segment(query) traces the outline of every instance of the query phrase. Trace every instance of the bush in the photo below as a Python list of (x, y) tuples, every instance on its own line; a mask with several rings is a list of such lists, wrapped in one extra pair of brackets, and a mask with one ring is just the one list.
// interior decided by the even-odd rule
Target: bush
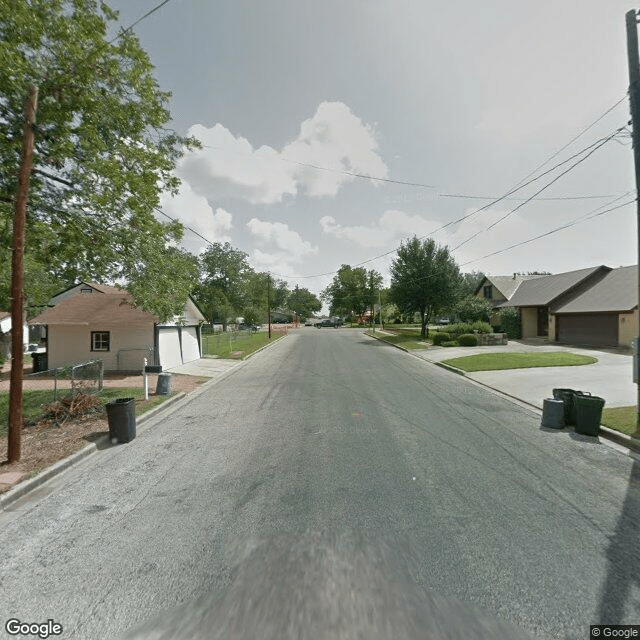
[(508, 339), (518, 339), (522, 336), (520, 315), (517, 308), (510, 307), (506, 307), (500, 310), (500, 325), (504, 333), (507, 333)]
[(478, 346), (478, 339), (476, 335), (472, 334), (463, 334), (458, 337), (458, 342), (460, 346)]
[(443, 342), (452, 340), (449, 333), (441, 332), (437, 332), (432, 334), (431, 338), (432, 338), (433, 345), (437, 346), (442, 344)]
[(454, 340), (449, 340), (451, 341), (446, 341), (441, 344), (441, 346), (446, 347), (454, 347), (459, 346), (458, 342)]
[(491, 325), (486, 322), (478, 321), (473, 323), (456, 323), (447, 326), (447, 332), (453, 336), (459, 336), (464, 334), (483, 333), (492, 333)]

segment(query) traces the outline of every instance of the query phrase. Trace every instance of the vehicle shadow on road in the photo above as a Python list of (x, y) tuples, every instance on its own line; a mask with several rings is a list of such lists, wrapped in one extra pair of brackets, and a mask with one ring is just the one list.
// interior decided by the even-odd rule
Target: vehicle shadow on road
[(602, 587), (597, 620), (597, 624), (625, 624), (635, 622), (640, 618), (640, 607), (635, 602), (635, 611), (630, 611), (631, 605), (632, 587), (640, 588), (640, 462), (634, 459), (626, 495), (614, 534), (611, 538), (606, 554), (607, 560), (607, 575)]

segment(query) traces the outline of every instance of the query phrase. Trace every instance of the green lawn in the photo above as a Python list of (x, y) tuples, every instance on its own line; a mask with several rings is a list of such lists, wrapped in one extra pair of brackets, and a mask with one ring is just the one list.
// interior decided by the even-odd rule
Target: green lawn
[[(36, 420), (42, 415), (42, 405), (53, 402), (53, 390), (29, 390), (23, 392), (23, 413), (26, 421)], [(131, 397), (139, 400), (144, 398), (144, 390), (140, 388), (121, 388), (106, 388), (98, 395), (104, 404), (116, 398)], [(9, 405), (9, 392), (0, 392), (0, 436), (5, 435), (8, 421)], [(168, 399), (171, 396), (150, 396), (149, 400), (143, 407), (136, 403), (136, 415), (141, 415)], [(62, 397), (60, 391), (58, 397)]]
[(376, 337), (391, 344), (397, 345), (410, 350), (417, 349), (424, 349), (428, 347), (430, 343), (423, 342), (420, 334), (420, 330), (403, 330), (401, 334), (393, 335), (384, 334), (376, 330), (375, 334), (371, 331), (365, 332), (368, 334)]
[[(215, 355), (222, 358), (229, 358), (232, 354), (236, 354), (242, 351), (242, 358), (270, 343), (268, 331), (263, 330), (250, 334), (244, 333), (239, 335), (229, 332), (212, 335), (203, 335), (202, 338), (203, 355)], [(271, 343), (280, 338), (283, 334), (272, 331)]]
[(542, 353), (490, 353), (459, 357), (442, 361), (443, 363), (468, 372), (540, 367), (567, 366), (585, 365), (597, 362), (597, 358), (569, 353), (561, 352), (544, 352)]
[(635, 405), (626, 407), (604, 408), (601, 421), (603, 425), (610, 428), (629, 435), (636, 433), (636, 426), (637, 414)]

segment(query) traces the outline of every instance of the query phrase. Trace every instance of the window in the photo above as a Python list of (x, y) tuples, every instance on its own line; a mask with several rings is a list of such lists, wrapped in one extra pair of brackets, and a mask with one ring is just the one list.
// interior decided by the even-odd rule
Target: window
[(483, 289), (483, 295), (485, 299), (492, 299), (492, 285), (485, 285)]
[(110, 332), (102, 331), (95, 331), (91, 333), (91, 351), (110, 351)]
[(82, 288), (81, 287), (80, 292), (84, 294), (89, 294), (93, 293), (93, 289), (91, 288)]

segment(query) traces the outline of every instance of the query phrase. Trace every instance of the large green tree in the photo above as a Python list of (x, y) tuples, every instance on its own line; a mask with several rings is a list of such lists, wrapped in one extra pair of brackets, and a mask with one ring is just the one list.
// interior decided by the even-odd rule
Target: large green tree
[(382, 283), (382, 278), (378, 272), (374, 271), (367, 272), (363, 267), (354, 267), (344, 264), (340, 268), (329, 285), (321, 292), (321, 299), (329, 304), (331, 314), (362, 316), (372, 304), (373, 299)]
[(199, 285), (195, 289), (194, 294), (200, 306), (211, 321), (225, 323), (235, 315), (239, 315), (242, 309), (247, 303), (247, 285), (255, 274), (248, 262), (248, 255), (244, 252), (234, 248), (231, 244), (227, 243), (213, 243), (200, 255), (200, 262), (201, 272)]
[(421, 241), (416, 236), (401, 245), (391, 267), (391, 277), (390, 298), (400, 309), (403, 313), (419, 313), (421, 318), (421, 337), (428, 337), (428, 324), (432, 316), (440, 310), (452, 305), (458, 294), (460, 283), (460, 273), (457, 265), (446, 247), (438, 246), (431, 238)]
[[(27, 233), (25, 289), (29, 305), (42, 304), (59, 287), (80, 280), (114, 281), (129, 285), (138, 303), (165, 319), (181, 310), (193, 283), (193, 260), (174, 247), (182, 234), (181, 224), (160, 222), (154, 213), (163, 191), (176, 192), (179, 182), (172, 170), (184, 149), (197, 144), (166, 128), (171, 118), (167, 106), (170, 95), (160, 90), (154, 77), (152, 64), (133, 32), (127, 30), (108, 38), (109, 27), (118, 17), (105, 3), (94, 0), (0, 0), (0, 273), (10, 272), (12, 224), (20, 163), (25, 100), (29, 84), (37, 85), (39, 94)], [(8, 306), (8, 277), (0, 278), (0, 308)], [(164, 279), (164, 286), (153, 286), (163, 268), (176, 277)]]
[(302, 320), (305, 320), (314, 314), (321, 311), (322, 307), (322, 303), (315, 294), (311, 293), (307, 288), (300, 288), (296, 285), (294, 289), (290, 294), (288, 298), (287, 304), (290, 310), (294, 311), (300, 315)]

